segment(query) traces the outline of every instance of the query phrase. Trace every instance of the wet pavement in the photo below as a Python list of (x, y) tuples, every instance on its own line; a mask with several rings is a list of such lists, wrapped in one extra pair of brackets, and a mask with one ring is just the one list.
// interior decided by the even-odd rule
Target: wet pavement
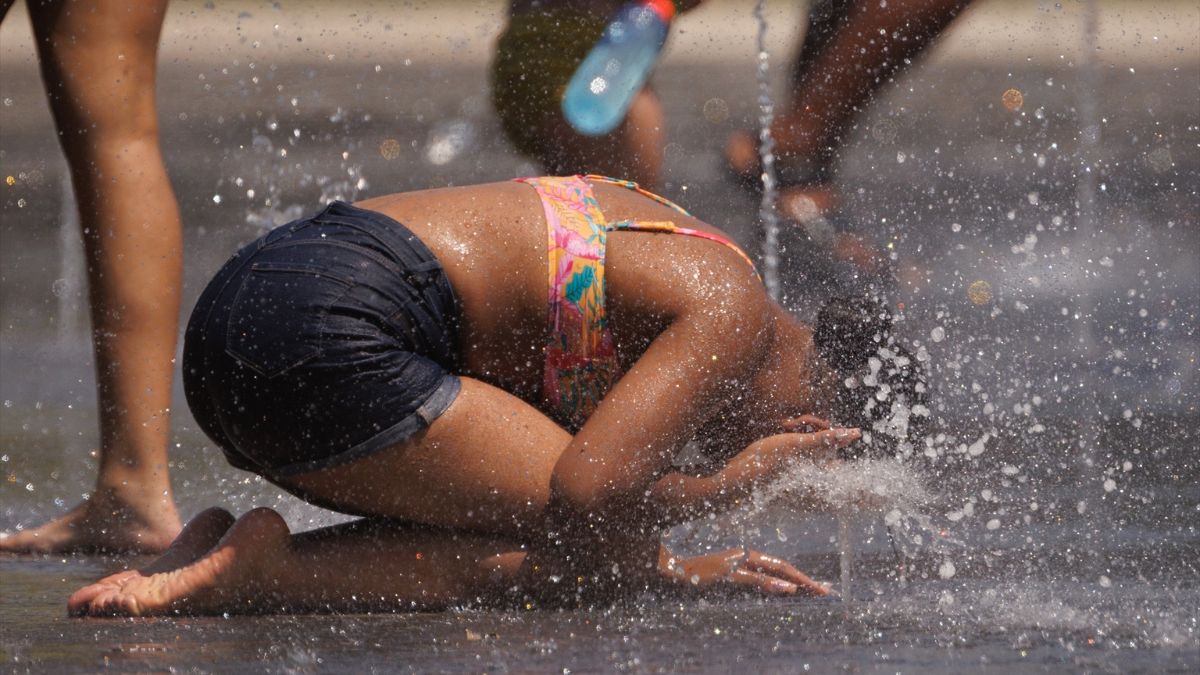
[[(928, 350), (937, 396), (937, 432), (915, 466), (933, 488), (923, 525), (906, 532), (906, 586), (879, 516), (859, 519), (854, 602), (732, 600), (708, 603), (654, 598), (599, 612), (459, 611), (432, 614), (79, 621), (64, 617), (65, 598), (74, 588), (130, 561), (90, 558), (0, 559), (0, 656), (7, 671), (233, 671), (730, 671), (1192, 670), (1200, 663), (1198, 588), (1200, 335), (1200, 9), (1187, 2), (1101, 2), (1093, 71), (1084, 66), (1081, 2), (980, 2), (932, 55), (879, 95), (846, 141), (838, 175), (844, 199), (836, 224), (890, 243), (901, 278), (895, 297), (907, 307), (903, 330)], [(497, 3), (177, 3), (167, 26), (160, 75), (161, 134), (186, 227), (185, 309), (228, 255), (267, 226), (315, 209), (323, 201), (538, 173), (507, 147), (487, 98), (486, 59), (499, 19)], [(78, 501), (94, 477), (95, 404), (83, 315), (82, 256), (63, 182), (64, 170), (17, 6), (0, 31), (0, 175), (15, 177), (0, 192), (0, 530), (32, 524)], [(719, 154), (727, 134), (755, 119), (751, 5), (714, 2), (684, 22), (654, 81), (668, 112), (667, 194), (757, 248), (756, 201), (721, 176)], [(185, 516), (218, 502), (239, 513), (259, 504), (279, 508), (295, 529), (337, 520), (228, 467), (198, 431), (177, 394), (172, 477)], [(791, 557), (820, 579), (838, 578), (834, 520), (776, 510), (674, 531), (679, 546), (696, 550), (743, 540)], [(776, 79), (795, 33), (796, 5), (771, 2)], [(796, 237), (784, 237), (790, 279), (824, 266)], [(1009, 88), (1023, 92), (1023, 108), (1010, 112), (1001, 99)], [(792, 289), (803, 314), (810, 288)]]

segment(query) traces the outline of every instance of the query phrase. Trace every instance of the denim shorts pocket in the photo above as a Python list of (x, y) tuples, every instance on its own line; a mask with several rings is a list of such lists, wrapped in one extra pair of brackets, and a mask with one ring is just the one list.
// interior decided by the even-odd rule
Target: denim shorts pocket
[(346, 294), (352, 285), (351, 281), (330, 274), (323, 267), (301, 263), (264, 261), (255, 263), (247, 270), (231, 306), (226, 332), (226, 352), (240, 363), (267, 377), (275, 377), (309, 361), (321, 353), (325, 321), (331, 306)]

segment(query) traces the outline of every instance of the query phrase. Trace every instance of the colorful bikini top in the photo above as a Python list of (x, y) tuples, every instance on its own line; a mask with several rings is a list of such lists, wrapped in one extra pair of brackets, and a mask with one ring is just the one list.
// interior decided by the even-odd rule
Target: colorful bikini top
[(546, 217), (549, 284), (547, 342), (542, 391), (543, 410), (572, 432), (579, 429), (622, 374), (605, 308), (605, 255), (607, 231), (630, 230), (687, 235), (715, 241), (734, 250), (753, 268), (753, 263), (740, 248), (724, 237), (695, 229), (677, 226), (672, 221), (623, 221), (610, 224), (606, 222), (587, 180), (623, 186), (648, 197), (684, 215), (691, 215), (673, 202), (643, 189), (634, 182), (593, 175), (582, 176), (525, 178), (515, 179), (534, 187), (541, 199)]

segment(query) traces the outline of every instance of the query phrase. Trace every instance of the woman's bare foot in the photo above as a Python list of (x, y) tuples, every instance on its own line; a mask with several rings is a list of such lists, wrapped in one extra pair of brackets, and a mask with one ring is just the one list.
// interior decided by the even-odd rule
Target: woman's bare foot
[(181, 523), (168, 489), (150, 490), (149, 494), (133, 496), (99, 488), (89, 500), (81, 503), (64, 515), (36, 528), (0, 534), (0, 552), (53, 554), (66, 553), (157, 553), (165, 550), (179, 533)]
[(183, 567), (196, 561), (218, 544), (221, 538), (230, 528), (235, 520), (229, 512), (221, 508), (214, 507), (205, 510), (189, 521), (180, 534), (161, 556), (140, 570), (123, 570), (102, 579), (88, 587), (97, 589), (119, 585), (128, 578), (167, 572)]
[(218, 509), (211, 509), (194, 520), (205, 519), (180, 537), (179, 548), (142, 571), (118, 573), (77, 591), (68, 601), (68, 612), (74, 616), (142, 616), (171, 613), (206, 613), (248, 608), (247, 604), (264, 595), (261, 573), (265, 565), (283, 563), (288, 551), (288, 529), (282, 518), (273, 510), (261, 508), (247, 513), (230, 526), (214, 547), (210, 545), (198, 558), (186, 559), (228, 523), (228, 514)]

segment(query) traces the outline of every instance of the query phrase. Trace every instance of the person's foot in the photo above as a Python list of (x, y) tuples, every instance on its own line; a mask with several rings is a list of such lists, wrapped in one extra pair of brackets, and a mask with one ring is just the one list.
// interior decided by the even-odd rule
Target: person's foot
[[(837, 193), (829, 183), (826, 163), (805, 163), (785, 154), (776, 159), (779, 185), (776, 206), (778, 212), (785, 222), (804, 231), (809, 240), (829, 253), (833, 259), (852, 265), (861, 272), (870, 275), (880, 274), (887, 265), (884, 253), (860, 236), (836, 231), (827, 218), (838, 206)], [(743, 131), (734, 133), (728, 140), (725, 155), (729, 171), (747, 184), (761, 182), (761, 165), (757, 142), (754, 136)]]
[(193, 563), (217, 545), (223, 535), (228, 531), (235, 521), (234, 517), (225, 509), (214, 507), (205, 510), (191, 519), (162, 555), (140, 570), (124, 570), (113, 574), (99, 581), (95, 585), (118, 585), (125, 579), (138, 576), (169, 572)]
[(0, 533), (0, 552), (53, 554), (72, 553), (157, 553), (165, 550), (180, 532), (181, 523), (169, 492), (161, 491), (143, 498), (132, 498), (99, 488), (91, 497), (60, 517), (33, 529), (15, 532)]
[[(214, 613), (236, 608), (244, 609), (263, 594), (259, 582), (264, 565), (278, 562), (286, 555), (289, 531), (282, 518), (274, 510), (254, 509), (240, 518), (221, 535), (217, 534), (228, 521), (228, 514), (218, 509), (210, 509), (189, 524), (186, 541), (180, 543), (175, 560), (159, 563), (161, 559), (143, 571), (118, 573), (76, 591), (67, 602), (71, 616), (144, 616), (171, 613)], [(214, 533), (221, 539), (182, 567), (173, 567), (174, 562), (186, 559), (212, 541)]]
[[(831, 177), (831, 159), (818, 157), (777, 144), (774, 153), (774, 166), (777, 184), (783, 192), (792, 187), (811, 187), (829, 184)], [(742, 129), (731, 134), (727, 140), (724, 153), (726, 171), (749, 189), (762, 191), (762, 167), (758, 136)]]

